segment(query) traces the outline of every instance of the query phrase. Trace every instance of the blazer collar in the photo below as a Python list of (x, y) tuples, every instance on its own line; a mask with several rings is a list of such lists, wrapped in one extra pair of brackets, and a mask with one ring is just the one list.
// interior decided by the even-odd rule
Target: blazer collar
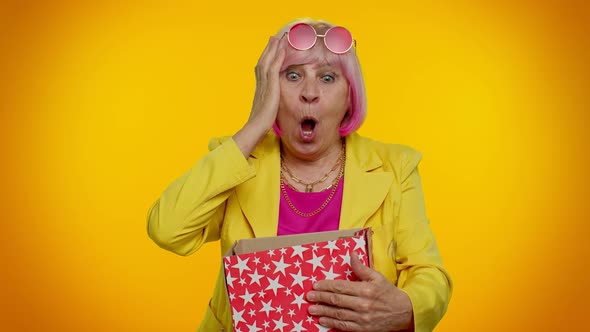
[(249, 160), (256, 169), (256, 173), (255, 177), (238, 186), (236, 190), (238, 201), (243, 212), (253, 231), (255, 237), (263, 237), (276, 236), (278, 228), (279, 197), (281, 197), (280, 186), (280, 139), (274, 135), (269, 133), (257, 146), (251, 153)]
[(374, 142), (355, 133), (347, 135), (346, 144), (347, 159), (345, 169), (344, 186), (339, 229), (346, 229), (364, 227), (370, 216), (374, 214), (381, 205), (390, 189), (393, 179), (393, 174), (390, 172), (383, 172), (383, 160), (375, 148)]
[[(392, 172), (382, 172), (383, 161), (370, 140), (353, 133), (346, 137), (346, 149), (347, 157), (345, 166), (344, 185), (340, 224), (339, 229), (346, 229), (363, 227), (370, 216), (379, 208), (386, 196), (393, 180)], [(256, 176), (237, 187), (237, 197), (242, 210), (256, 237), (276, 236), (278, 225), (280, 190), (280, 141), (274, 134), (268, 134), (252, 153), (250, 160), (256, 168)]]

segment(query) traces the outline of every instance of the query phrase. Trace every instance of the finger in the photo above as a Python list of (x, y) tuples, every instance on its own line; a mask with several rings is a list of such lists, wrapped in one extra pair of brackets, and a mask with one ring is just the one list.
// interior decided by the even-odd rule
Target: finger
[(323, 305), (313, 305), (308, 308), (308, 313), (314, 316), (328, 317), (344, 321), (358, 321), (360, 317), (360, 314), (350, 309), (331, 306)]
[(267, 52), (261, 56), (260, 61), (260, 65), (262, 69), (265, 73), (269, 70), (268, 69), (275, 58), (277, 51), (279, 42), (277, 38), (271, 36), (271, 40), (269, 42), (269, 48)]
[(283, 63), (285, 59), (286, 52), (284, 48), (279, 46), (275, 57), (271, 65), (270, 72), (274, 75), (278, 74)]
[(274, 37), (272, 35), (269, 39), (268, 43), (266, 44), (265, 48), (262, 53), (259, 59), (258, 64), (258, 65), (261, 64), (261, 60), (265, 58), (266, 54), (268, 53), (271, 48)]
[[(274, 57), (269, 65), (268, 69), (264, 73), (266, 78), (265, 82), (269, 82), (271, 90), (275, 93), (279, 93), (278, 89), (279, 85), (280, 69), (284, 61), (285, 57), (285, 52), (284, 48), (280, 44), (280, 39), (276, 45), (277, 50)], [(269, 53), (269, 58), (272, 53)]]
[(285, 51), (283, 49), (279, 49), (275, 58), (266, 72), (266, 79), (269, 83), (274, 84), (277, 88), (280, 75), (280, 69), (282, 65), (284, 58)]
[[(313, 286), (314, 290), (318, 291), (329, 292), (348, 295), (357, 296), (362, 296), (363, 292), (364, 285), (362, 283), (345, 280), (323, 280), (316, 282)], [(309, 292), (308, 296), (312, 294), (314, 292)]]
[(320, 317), (319, 322), (322, 326), (329, 328), (334, 328), (343, 331), (363, 331), (364, 326), (363, 326), (356, 322), (350, 321), (343, 321), (339, 320), (329, 317)]
[(278, 39), (277, 43), (278, 49), (281, 49), (286, 50), (287, 46), (287, 40), (288, 39), (284, 38), (284, 34), (280, 39)]
[(342, 308), (355, 309), (362, 309), (364, 305), (362, 298), (355, 296), (330, 292), (318, 291), (310, 291), (307, 295), (307, 299), (312, 302), (319, 303), (327, 304), (338, 307)]
[(276, 44), (276, 37), (271, 36), (262, 54), (261, 55), (255, 68), (255, 71), (257, 82), (262, 79), (266, 78), (266, 69), (268, 65), (269, 60), (269, 56), (273, 56), (274, 45)]
[(351, 266), (352, 270), (360, 280), (364, 281), (368, 281), (375, 280), (379, 275), (376, 271), (365, 265), (361, 262), (356, 253), (352, 253), (351, 258)]

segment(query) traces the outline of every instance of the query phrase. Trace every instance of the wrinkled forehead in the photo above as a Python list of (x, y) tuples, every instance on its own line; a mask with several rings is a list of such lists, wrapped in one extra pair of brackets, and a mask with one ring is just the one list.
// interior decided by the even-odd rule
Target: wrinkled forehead
[(312, 49), (301, 51), (291, 48), (293, 47), (287, 46), (285, 59), (281, 67), (281, 71), (293, 65), (305, 65), (309, 64), (316, 68), (325, 67), (329, 67), (341, 69), (342, 65), (341, 59), (335, 54), (326, 49), (323, 43), (317, 43)]

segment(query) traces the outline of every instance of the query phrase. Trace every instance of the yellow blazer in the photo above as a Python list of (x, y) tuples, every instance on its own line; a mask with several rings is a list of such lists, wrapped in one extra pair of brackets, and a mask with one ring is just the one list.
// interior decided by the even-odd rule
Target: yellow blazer
[[(346, 137), (346, 163), (340, 229), (372, 227), (374, 268), (409, 295), (413, 306), (415, 331), (432, 331), (446, 311), (452, 289), (451, 278), (445, 270), (426, 216), (420, 179), (417, 168), (422, 154), (406, 146), (380, 143), (354, 133)], [(280, 190), (280, 142), (276, 136), (269, 133), (246, 160), (232, 138), (212, 139), (209, 145), (210, 152), (198, 161), (190, 170), (170, 184), (150, 209), (148, 216), (148, 234), (160, 247), (181, 255), (190, 255), (207, 242), (221, 240), (221, 254), (226, 252), (237, 240), (245, 238), (277, 236)], [(223, 271), (220, 269), (215, 289), (199, 331), (232, 331), (230, 307), (224, 287)]]

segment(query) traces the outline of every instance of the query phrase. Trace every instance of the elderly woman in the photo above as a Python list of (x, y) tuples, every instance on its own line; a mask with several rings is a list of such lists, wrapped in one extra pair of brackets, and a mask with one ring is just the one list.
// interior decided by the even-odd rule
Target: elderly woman
[[(148, 220), (148, 235), (161, 247), (181, 255), (190, 255), (207, 242), (220, 240), (223, 254), (239, 239), (367, 227), (373, 228), (373, 269), (366, 267), (353, 257), (352, 266), (360, 281), (318, 281), (307, 295), (309, 314), (316, 316), (323, 327), (349, 331), (393, 331), (404, 330), (431, 331), (445, 313), (452, 288), (450, 278), (444, 269), (425, 211), (420, 179), (417, 167), (422, 155), (409, 147), (380, 143), (356, 134), (366, 115), (366, 100), (363, 80), (352, 37), (348, 30), (322, 21), (304, 20), (289, 24), (269, 41), (256, 66), (257, 85), (251, 112), (247, 122), (234, 136), (210, 140), (208, 153), (185, 174), (172, 183), (150, 209)], [(232, 318), (221, 272), (200, 331), (232, 330)]]

